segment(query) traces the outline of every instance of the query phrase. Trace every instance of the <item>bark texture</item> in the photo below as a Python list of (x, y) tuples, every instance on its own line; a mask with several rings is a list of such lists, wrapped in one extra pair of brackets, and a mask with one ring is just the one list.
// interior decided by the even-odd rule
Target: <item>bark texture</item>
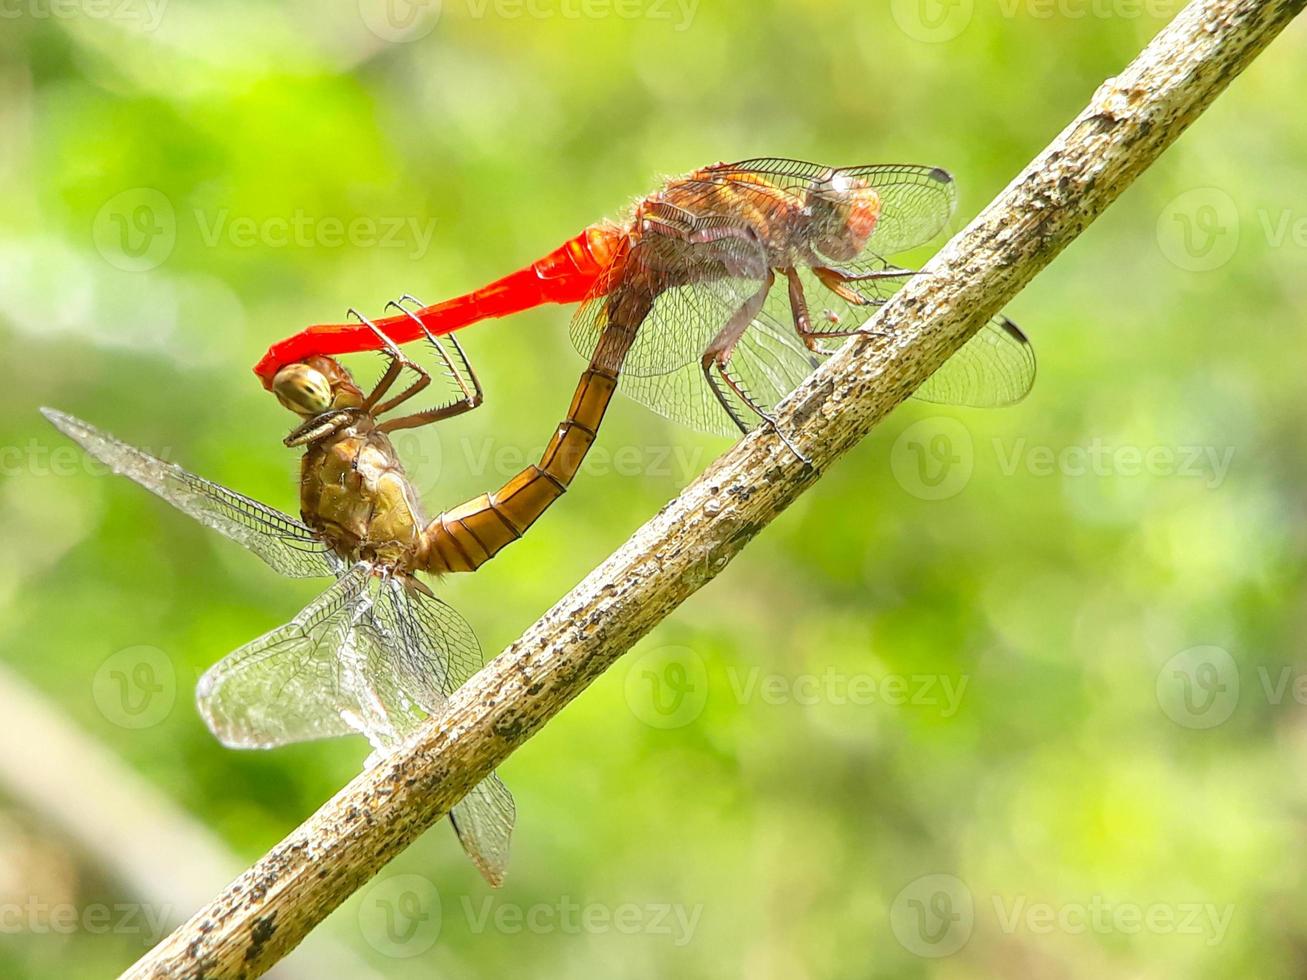
[(1194, 0), (1116, 77), (1103, 82), (1083, 111), (986, 209), (927, 265), (879, 315), (877, 327), (890, 337), (856, 337), (782, 404), (778, 421), (815, 465), (806, 468), (769, 432), (755, 432), (738, 443), (453, 697), (446, 715), (429, 723), (414, 743), (362, 774), (126, 973), (128, 977), (249, 977), (261, 974), (297, 945), (319, 922), (425, 830), (682, 601), (720, 572), (752, 538), (814, 482), (830, 463), (849, 450), (1094, 220), (1165, 149), (1301, 10), (1307, 0)]

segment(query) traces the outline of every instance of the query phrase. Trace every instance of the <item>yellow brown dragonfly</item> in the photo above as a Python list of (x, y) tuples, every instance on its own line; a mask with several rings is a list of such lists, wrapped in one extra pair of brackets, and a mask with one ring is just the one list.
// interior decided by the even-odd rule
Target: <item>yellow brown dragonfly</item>
[[(273, 393), (303, 420), (284, 441), (304, 450), (300, 482), (301, 520), (133, 447), (66, 413), (42, 408), (47, 419), (92, 455), (200, 522), (246, 547), (279, 573), (293, 578), (335, 576), (336, 582), (289, 622), (229, 654), (203, 675), (197, 689), (197, 705), (210, 730), (228, 747), (259, 748), (356, 733), (364, 735), (380, 755), (403, 743), (481, 664), (481, 651), (471, 626), (418, 577), (474, 570), (524, 532), (568, 486), (592, 440), (616, 383), (602, 374), (584, 380), (542, 463), (528, 467), (499, 489), (428, 520), (389, 438), (391, 432), (439, 421), (476, 408), (483, 398), (475, 374), (455, 340), (453, 357), (431, 336), (456, 395), (435, 407), (404, 415), (392, 414), (432, 383), (430, 375), (388, 342), (382, 345), (390, 361), (378, 384), (365, 394), (347, 370), (331, 357), (313, 356), (279, 371)], [(467, 853), (492, 885), (503, 880), (515, 812), (512, 796), (493, 774), (452, 809), (451, 820)], [(407, 368), (416, 377), (407, 388), (391, 396), (394, 385)]]

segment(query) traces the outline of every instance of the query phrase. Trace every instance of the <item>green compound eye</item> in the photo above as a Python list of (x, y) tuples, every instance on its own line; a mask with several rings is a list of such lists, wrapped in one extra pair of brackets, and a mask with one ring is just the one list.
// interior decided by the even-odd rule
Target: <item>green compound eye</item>
[(272, 389), (281, 403), (290, 410), (304, 416), (312, 416), (323, 412), (331, 405), (332, 395), (330, 383), (321, 372), (303, 363), (295, 363), (280, 369), (274, 377)]

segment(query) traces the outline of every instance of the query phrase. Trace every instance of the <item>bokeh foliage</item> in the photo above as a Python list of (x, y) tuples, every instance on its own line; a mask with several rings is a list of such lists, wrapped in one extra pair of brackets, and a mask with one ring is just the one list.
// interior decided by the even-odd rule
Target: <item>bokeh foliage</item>
[[(359, 896), (323, 927), (388, 976), (1205, 976), (1300, 975), (1307, 936), (1306, 719), (1292, 684), (1307, 668), (1303, 647), (1307, 261), (1307, 134), (1301, 100), (1307, 33), (1299, 23), (1009, 310), (1038, 345), (1041, 381), (1023, 406), (985, 413), (909, 404), (501, 770), (520, 803), (513, 867), (505, 889), (490, 896), (445, 828), (431, 832), (384, 873), (429, 877), (442, 897), (440, 941), (413, 958), (390, 958), (369, 943)], [(959, 178), (965, 222), (1163, 25), (1174, 4), (806, 0), (702, 3), (462, 0), (412, 9), (422, 38), (396, 42), (382, 4), (203, 2), (59, 7), (23, 0), (0, 21), (0, 347), (8, 369), (0, 421), (0, 638), (4, 661), (248, 860), (258, 856), (357, 771), (366, 747), (351, 741), (249, 755), (222, 749), (190, 706), (194, 677), (225, 652), (289, 618), (321, 584), (287, 581), (127, 483), (87, 469), (34, 410), (52, 403), (250, 495), (293, 511), (296, 458), (279, 444), (291, 421), (248, 371), (266, 345), (300, 327), (410, 291), (431, 302), (509, 271), (676, 173), (719, 159), (781, 154), (834, 163), (909, 161), (946, 165)], [(437, 585), (496, 653), (724, 448), (619, 399), (582, 478), (530, 536), (477, 574)], [(548, 308), (464, 334), (489, 396), (481, 411), (400, 441), (431, 512), (498, 485), (543, 447), (582, 367), (567, 341), (567, 310)], [(5, 932), (0, 971), (10, 976), (104, 975), (141, 952), (140, 936)], [(96, 671), (119, 650), (155, 646), (175, 671), (176, 704), (157, 725), (125, 729), (98, 706)], [(973, 899), (968, 942), (949, 957), (922, 956), (912, 884), (932, 874), (956, 877)], [(64, 871), (37, 874), (14, 833), (1, 836), (0, 902), (20, 903), (55, 880), (76, 902), (130, 900), (77, 856)], [(640, 909), (632, 931), (593, 924), (627, 904)], [(42, 748), (9, 729), (6, 749), (40, 763)], [(696, 918), (688, 935), (649, 911), (664, 905)], [(571, 929), (555, 913), (569, 902), (600, 910)], [(1239, 687), (1219, 725), (1194, 705), (1227, 698)], [(512, 913), (546, 909), (516, 929)], [(1131, 907), (1155, 924), (1130, 928)]]

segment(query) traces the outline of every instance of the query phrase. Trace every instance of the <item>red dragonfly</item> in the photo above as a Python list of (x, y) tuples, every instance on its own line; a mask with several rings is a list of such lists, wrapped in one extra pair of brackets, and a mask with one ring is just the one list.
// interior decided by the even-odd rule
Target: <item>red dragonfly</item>
[[(726, 434), (749, 430), (757, 417), (771, 423), (771, 409), (891, 297), (913, 271), (891, 264), (888, 257), (923, 244), (943, 229), (957, 202), (953, 178), (941, 168), (913, 165), (876, 165), (836, 168), (787, 159), (758, 159), (732, 164), (717, 164), (669, 181), (657, 192), (637, 202), (627, 221), (595, 223), (542, 259), (471, 293), (374, 324), (397, 344), (418, 340), (425, 330), (437, 335), (548, 303), (581, 303), (570, 330), (575, 346), (599, 372), (619, 377), (624, 391), (656, 412), (697, 429)], [(1031, 345), (1017, 326), (1002, 315), (991, 321), (915, 393), (924, 400), (974, 406), (999, 406), (1020, 401), (1034, 384), (1035, 360)], [(380, 348), (380, 337), (369, 323), (315, 325), (271, 347), (254, 370), (268, 386), (280, 367), (312, 355), (336, 355)]]

